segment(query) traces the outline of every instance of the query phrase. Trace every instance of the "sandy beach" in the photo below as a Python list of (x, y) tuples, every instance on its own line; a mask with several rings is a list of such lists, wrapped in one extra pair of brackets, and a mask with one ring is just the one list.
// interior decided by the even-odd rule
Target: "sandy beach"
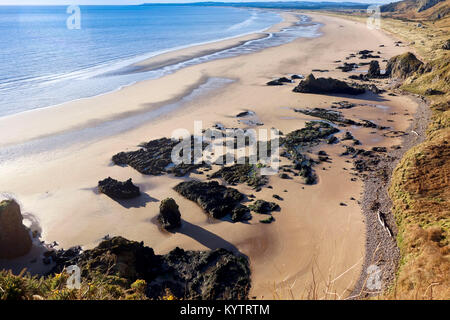
[[(333, 102), (347, 101), (357, 104), (355, 108), (339, 110), (348, 118), (367, 119), (392, 130), (407, 131), (417, 106), (416, 102), (406, 96), (368, 93), (356, 96), (323, 95), (296, 93), (292, 91), (298, 82), (281, 86), (267, 86), (266, 82), (279, 77), (295, 74), (308, 75), (314, 69), (330, 70), (326, 72), (312, 72), (316, 76), (346, 79), (350, 74), (335, 68), (349, 55), (365, 49), (381, 52), (379, 62), (383, 70), (386, 64), (383, 60), (407, 51), (407, 47), (394, 45), (396, 39), (380, 30), (368, 29), (365, 24), (338, 18), (307, 13), (313, 20), (322, 24), (320, 38), (300, 38), (290, 43), (245, 55), (212, 61), (184, 68), (159, 79), (143, 81), (108, 94), (0, 118), (0, 191), (13, 196), (21, 205), (22, 211), (35, 217), (42, 231), (42, 240), (49, 242), (57, 241), (62, 249), (81, 244), (85, 248), (92, 248), (106, 235), (119, 235), (132, 240), (143, 241), (158, 254), (165, 254), (177, 246), (187, 250), (227, 248), (244, 254), (250, 258), (252, 277), (251, 297), (262, 299), (298, 299), (310, 297), (313, 284), (317, 298), (343, 298), (350, 294), (361, 272), (365, 251), (365, 222), (359, 202), (363, 191), (363, 183), (359, 178), (352, 182), (352, 163), (340, 155), (343, 151), (342, 144), (320, 146), (309, 151), (310, 156), (316, 159), (318, 150), (324, 150), (332, 160), (314, 166), (319, 182), (310, 186), (297, 179), (284, 180), (277, 175), (269, 177), (269, 187), (257, 192), (242, 183), (236, 187), (240, 192), (280, 204), (281, 210), (274, 213), (275, 221), (268, 225), (260, 223), (257, 215), (248, 223), (234, 223), (218, 220), (212, 222), (197, 204), (180, 196), (172, 188), (187, 177), (177, 178), (169, 175), (157, 176), (142, 175), (131, 167), (113, 166), (111, 156), (122, 151), (135, 150), (140, 142), (171, 136), (175, 129), (184, 128), (193, 133), (194, 121), (201, 120), (205, 129), (219, 123), (227, 127), (250, 128), (234, 116), (243, 110), (255, 111), (254, 120), (265, 124), (257, 128), (277, 128), (285, 133), (305, 127), (305, 122), (315, 118), (294, 112), (293, 108), (330, 108)], [(162, 55), (141, 63), (137, 67), (145, 70), (166, 64), (182, 57), (190, 57), (233, 46), (246, 40), (259, 38), (262, 34), (254, 34), (217, 43), (194, 47)], [(96, 191), (98, 181), (110, 176), (119, 180), (132, 179), (145, 195), (133, 202), (121, 204)], [(175, 233), (163, 233), (154, 222), (159, 210), (159, 201), (169, 197), (174, 198), (180, 207), (183, 224)], [(349, 130), (367, 151), (373, 147), (390, 147), (401, 143), (401, 137), (387, 137), (372, 128), (348, 127), (338, 137)], [(298, 20), (294, 13), (284, 12), (284, 22), (268, 31), (280, 30)], [(205, 175), (192, 173), (191, 178), (206, 180)], [(384, 87), (387, 80), (376, 80), (377, 86)], [(281, 195), (282, 201), (272, 199), (274, 194)], [(359, 62), (364, 60), (353, 58), (347, 62)], [(363, 65), (358, 71), (368, 70)]]

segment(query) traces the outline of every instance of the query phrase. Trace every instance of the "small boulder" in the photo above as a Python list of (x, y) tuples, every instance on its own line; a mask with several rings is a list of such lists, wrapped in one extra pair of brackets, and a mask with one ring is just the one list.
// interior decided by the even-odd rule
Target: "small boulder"
[(20, 207), (15, 200), (5, 200), (0, 203), (0, 259), (13, 259), (24, 255), (28, 253), (32, 246), (32, 241), (28, 229), (23, 225), (22, 220), (23, 220)]
[(173, 229), (181, 226), (181, 216), (178, 205), (176, 204), (175, 200), (171, 198), (168, 198), (161, 201), (160, 208), (160, 213), (158, 216), (158, 220), (164, 229)]
[(450, 39), (447, 40), (447, 42), (446, 40), (442, 46), (442, 49), (446, 50), (450, 50)]
[(291, 76), (292, 81), (293, 80), (298, 79), (304, 79), (304, 76), (302, 75), (295, 74)]
[(140, 189), (132, 183), (132, 179), (128, 179), (128, 180), (124, 182), (118, 181), (109, 177), (108, 178), (98, 182), (98, 188), (99, 192), (103, 193), (114, 199), (129, 199), (134, 198), (140, 196)]
[(271, 86), (279, 86), (283, 85), (283, 83), (277, 80), (274, 80), (267, 82), (266, 85)]
[(367, 75), (370, 78), (376, 78), (380, 77), (380, 68), (379, 64), (377, 60), (373, 60), (370, 62), (369, 69)]

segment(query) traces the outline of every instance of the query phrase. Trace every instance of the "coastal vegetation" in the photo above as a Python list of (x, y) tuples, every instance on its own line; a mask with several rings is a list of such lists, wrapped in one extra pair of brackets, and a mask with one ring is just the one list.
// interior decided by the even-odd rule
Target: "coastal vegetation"
[[(399, 44), (404, 43), (413, 48), (424, 63), (417, 71), (408, 75), (399, 88), (405, 92), (423, 97), (427, 103), (431, 112), (430, 120), (423, 141), (407, 151), (393, 172), (389, 189), (389, 195), (393, 202), (392, 209), (398, 229), (397, 244), (400, 250), (400, 261), (395, 280), (388, 291), (377, 297), (384, 299), (450, 299), (450, 186), (450, 52), (446, 47), (450, 31), (449, 1), (438, 1), (436, 5), (420, 10), (417, 1), (402, 1), (395, 5), (383, 6), (381, 28), (403, 40)], [(367, 20), (367, 15), (360, 12), (347, 12), (341, 11), (338, 16), (361, 21)], [(406, 64), (418, 64), (408, 53), (398, 58)], [(327, 14), (336, 15), (335, 11)], [(399, 10), (393, 11), (393, 6)]]

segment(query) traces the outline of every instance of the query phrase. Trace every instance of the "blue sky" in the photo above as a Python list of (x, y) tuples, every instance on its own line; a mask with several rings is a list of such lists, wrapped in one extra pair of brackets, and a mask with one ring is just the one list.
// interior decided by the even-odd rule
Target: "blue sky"
[[(0, 0), (0, 5), (24, 5), (31, 4), (38, 5), (42, 4), (55, 5), (68, 5), (72, 4), (83, 5), (92, 5), (96, 4), (105, 5), (120, 5), (148, 3), (152, 2), (161, 3), (171, 3), (192, 2), (209, 1), (207, 0), (202, 0), (198, 1), (190, 0)], [(365, 3), (388, 3), (396, 0), (348, 0), (346, 1)], [(242, 2), (251, 1), (257, 2), (284, 1), (282, 0), (222, 0), (219, 2)], [(304, 0), (307, 1), (329, 1), (340, 2), (339, 0)]]

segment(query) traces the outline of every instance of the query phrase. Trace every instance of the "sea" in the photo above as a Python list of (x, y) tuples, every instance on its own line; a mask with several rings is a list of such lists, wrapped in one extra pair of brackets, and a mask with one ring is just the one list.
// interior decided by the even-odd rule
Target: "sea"
[(196, 45), (215, 42), (257, 32), (263, 32), (283, 20), (277, 11), (244, 8), (161, 5), (138, 6), (0, 6), (0, 117), (36, 109), (58, 105), (70, 101), (107, 93), (146, 79), (156, 79), (182, 68), (207, 61), (255, 52), (264, 48), (289, 42), (300, 37), (315, 37), (319, 35), (319, 25), (310, 22), (306, 16), (299, 15), (298, 24), (275, 33), (266, 32), (263, 38), (246, 42), (234, 47), (150, 70), (139, 72), (132, 66), (139, 62), (160, 54)]

